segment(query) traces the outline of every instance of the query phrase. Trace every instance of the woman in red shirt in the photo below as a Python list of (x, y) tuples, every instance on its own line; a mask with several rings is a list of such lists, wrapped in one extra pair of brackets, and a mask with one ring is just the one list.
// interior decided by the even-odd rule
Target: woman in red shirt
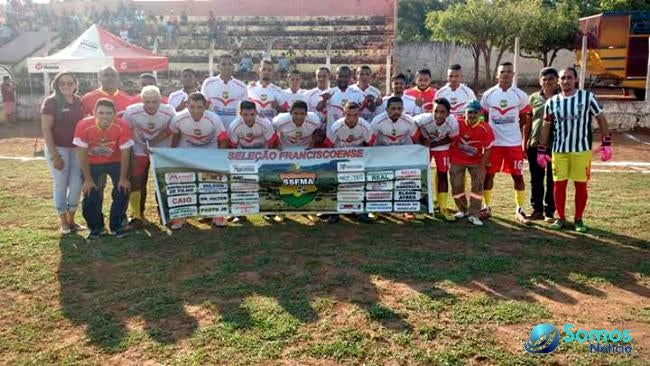
[(60, 218), (60, 230), (64, 235), (73, 231), (83, 229), (83, 227), (75, 222), (75, 214), (79, 201), (82, 183), (81, 170), (73, 141), (75, 126), (83, 117), (81, 98), (76, 94), (77, 88), (77, 81), (72, 73), (65, 72), (57, 75), (52, 82), (54, 93), (43, 101), (41, 108), (41, 125), (43, 137), (45, 141), (45, 153), (53, 180), (53, 194), (54, 204)]

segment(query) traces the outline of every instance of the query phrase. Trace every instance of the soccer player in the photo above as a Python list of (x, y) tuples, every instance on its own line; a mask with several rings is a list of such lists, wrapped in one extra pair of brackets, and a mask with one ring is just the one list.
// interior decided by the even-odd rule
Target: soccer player
[[(138, 84), (141, 92), (145, 86), (157, 86), (157, 79), (153, 74), (149, 73), (144, 73), (139, 76), (139, 80)], [(136, 95), (131, 98), (131, 104), (143, 103), (142, 97), (140, 92)], [(161, 104), (167, 104), (168, 102), (167, 98), (161, 95)]]
[(87, 93), (81, 98), (85, 116), (92, 116), (94, 111), (97, 100), (103, 98), (111, 100), (113, 102), (117, 115), (120, 116), (123, 112), (132, 102), (132, 98), (126, 93), (118, 89), (119, 80), (119, 76), (115, 68), (111, 66), (106, 66), (99, 71), (98, 75), (100, 83), (100, 88)]
[(490, 154), (489, 166), (485, 176), (484, 189), (484, 198), (485, 208), (483, 212), (483, 217), (491, 217), (492, 192), (495, 174), (501, 172), (511, 174), (514, 184), (516, 205), (515, 212), (515, 219), (522, 224), (527, 224), (531, 223), (523, 208), (525, 200), (525, 185), (522, 173), (524, 158), (524, 149), (527, 143), (522, 137), (522, 125), (524, 131), (523, 136), (527, 136), (527, 132), (530, 127), (530, 118), (529, 114), (531, 110), (527, 94), (513, 85), (514, 72), (512, 63), (504, 62), (498, 66), (498, 84), (487, 90), (482, 96), (481, 105), (495, 136), (495, 141)]
[(448, 100), (452, 108), (452, 115), (456, 117), (464, 117), (466, 105), (470, 102), (477, 99), (472, 89), (462, 83), (463, 77), (461, 66), (457, 64), (452, 64), (447, 71), (447, 84), (438, 90), (436, 93), (436, 98), (443, 98)]
[[(409, 115), (404, 113), (403, 98), (396, 96), (392, 96), (385, 101), (386, 107), (386, 111), (381, 113), (374, 118), (371, 125), (373, 135), (370, 145), (378, 146), (399, 145), (407, 145), (419, 142), (420, 136), (419, 129), (414, 119)], [(404, 213), (404, 219), (409, 220), (415, 218), (414, 213)]]
[(151, 85), (143, 88), (141, 92), (141, 98), (143, 102), (129, 106), (123, 115), (123, 119), (131, 129), (134, 142), (133, 151), (134, 156), (131, 177), (130, 205), (132, 213), (132, 219), (129, 223), (129, 228), (138, 228), (142, 225), (146, 199), (146, 192), (149, 168), (149, 147), (155, 147), (168, 138), (168, 131), (170, 122), (175, 115), (175, 110), (169, 104), (161, 104), (161, 96), (158, 87)]
[(327, 129), (336, 121), (344, 116), (344, 106), (349, 100), (360, 105), (363, 104), (365, 98), (364, 94), (357, 89), (349, 87), (352, 75), (351, 69), (347, 66), (340, 66), (337, 70), (336, 86), (322, 93), (321, 98), (316, 107), (317, 111), (327, 114)]
[(319, 112), (317, 109), (317, 106), (321, 99), (321, 94), (329, 90), (330, 86), (330, 70), (326, 67), (320, 67), (315, 71), (317, 84), (316, 88), (311, 89), (305, 93), (306, 97), (306, 102), (308, 103), (309, 111), (317, 113), (321, 120), (321, 122), (325, 123), (327, 117), (326, 108)]
[[(452, 193), (458, 210), (456, 217), (461, 218), (466, 217), (470, 223), (476, 226), (482, 226), (483, 222), (479, 219), (479, 215), (481, 207), (484, 176), (488, 165), (490, 152), (494, 139), (491, 127), (480, 118), (481, 106), (478, 101), (472, 101), (465, 106), (465, 117), (460, 117), (458, 122), (459, 130), (450, 147)], [(465, 188), (465, 171), (469, 172), (471, 179), (471, 191), (469, 195), (469, 206)]]
[(230, 54), (224, 54), (219, 57), (219, 64), (220, 74), (214, 77), (210, 77), (204, 80), (201, 88), (201, 92), (209, 102), (209, 109), (214, 112), (227, 128), (231, 122), (235, 119), (238, 108), (240, 102), (248, 99), (248, 94), (246, 85), (241, 81), (233, 77), (234, 70), (233, 59)]
[(361, 106), (361, 113), (360, 117), (367, 121), (371, 121), (375, 114), (377, 107), (381, 105), (383, 101), (381, 98), (381, 94), (379, 90), (370, 84), (372, 73), (370, 66), (364, 65), (359, 68), (357, 75), (357, 84), (352, 85), (351, 88), (357, 89), (363, 93), (365, 97), (364, 103)]
[(261, 61), (259, 71), (259, 81), (253, 85), (248, 87), (248, 99), (256, 104), (259, 115), (270, 120), (286, 107), (285, 104), (283, 90), (271, 82), (273, 71), (273, 62), (265, 59)]
[(567, 183), (569, 179), (574, 180), (575, 192), (575, 218), (574, 222), (575, 230), (579, 232), (586, 232), (587, 228), (583, 221), (583, 215), (586, 207), (588, 194), (587, 189), (587, 182), (590, 176), (592, 138), (591, 123), (592, 115), (597, 120), (601, 135), (601, 145), (596, 151), (601, 153), (601, 160), (606, 161), (611, 159), (613, 154), (608, 125), (601, 108), (593, 93), (583, 90), (576, 89), (577, 73), (574, 68), (568, 67), (559, 72), (561, 93), (552, 97), (546, 102), (544, 114), (545, 118), (542, 128), (540, 142), (538, 149), (537, 161), (541, 168), (545, 168), (548, 157), (546, 151), (551, 132), (553, 133), (552, 154), (554, 189), (554, 195), (558, 218), (550, 227), (555, 230), (560, 230), (567, 227), (565, 212)]
[(16, 116), (16, 85), (10, 76), (3, 76), (3, 81), (0, 87), (2, 97), (5, 116), (5, 120), (8, 126), (12, 126), (15, 122)]
[[(369, 123), (361, 117), (360, 119), (361, 106), (353, 102), (348, 102), (344, 107), (345, 116), (335, 122), (327, 132), (327, 137), (324, 145), (336, 147), (344, 147), (369, 146), (372, 139), (372, 129)], [(357, 216), (357, 218), (360, 222), (369, 223), (373, 221), (368, 214), (364, 213)], [(328, 219), (328, 223), (335, 223), (339, 221), (339, 215), (329, 215)]]
[(178, 113), (186, 108), (187, 108), (188, 100), (189, 95), (195, 92), (199, 92), (196, 77), (196, 73), (192, 68), (187, 68), (181, 71), (181, 79), (182, 89), (172, 92), (169, 96), (169, 103)]
[(405, 76), (400, 73), (392, 78), (391, 83), (391, 87), (392, 95), (383, 97), (383, 104), (378, 108), (377, 113), (383, 112), (387, 108), (386, 103), (387, 100), (393, 97), (398, 97), (402, 99), (403, 103), (403, 113), (404, 113), (412, 117), (421, 113), (422, 113), (422, 109), (416, 105), (416, 101), (413, 97), (403, 94), (406, 87)]
[[(279, 140), (279, 149), (285, 149), (289, 148), (298, 149), (305, 149), (314, 147), (323, 143), (323, 136), (316, 132), (322, 129), (320, 119), (314, 112), (308, 112), (308, 107), (306, 102), (302, 101), (296, 101), (292, 106), (289, 113), (282, 113), (276, 116), (273, 120), (273, 124)], [(279, 223), (284, 222), (285, 215), (276, 215), (273, 220)]]
[(444, 219), (448, 221), (454, 221), (456, 217), (447, 210), (448, 196), (448, 181), (447, 174), (449, 170), (450, 159), (449, 158), (449, 149), (451, 141), (458, 133), (458, 123), (454, 117), (450, 115), (451, 105), (446, 99), (439, 98), (434, 101), (433, 112), (421, 114), (415, 117), (415, 121), (419, 128), (422, 138), (422, 143), (430, 148), (430, 158), (435, 162), (436, 170), (435, 182), (436, 202)]
[[(225, 149), (229, 147), (229, 144), (227, 132), (219, 116), (207, 109), (207, 100), (202, 93), (192, 93), (189, 97), (189, 101), (188, 108), (176, 114), (170, 124), (169, 128), (173, 136), (172, 147), (189, 148), (215, 149), (218, 148)], [(227, 225), (224, 217), (214, 217), (212, 221), (212, 225), (218, 227), (222, 227)], [(184, 225), (185, 219), (172, 220), (171, 230), (178, 230)]]
[(288, 110), (292, 106), (294, 102), (298, 100), (307, 101), (306, 90), (301, 88), (302, 80), (302, 76), (299, 70), (293, 69), (289, 74), (288, 78), (289, 88), (283, 90), (283, 104), (284, 108)]
[[(414, 98), (416, 106), (420, 108), (425, 112), (431, 112), (433, 107), (433, 102), (436, 97), (436, 89), (431, 86), (432, 77), (430, 70), (425, 68), (417, 71), (416, 76), (416, 86), (408, 89), (403, 93)], [(406, 88), (407, 83), (406, 76), (404, 79)]]
[[(539, 84), (542, 89), (530, 95), (529, 99), (532, 109), (530, 114), (532, 120), (530, 132), (527, 138), (528, 143), (526, 152), (529, 164), (531, 189), (531, 194), (530, 201), (533, 212), (531, 215), (532, 220), (544, 220), (549, 223), (554, 223), (555, 206), (553, 194), (553, 186), (552, 163), (548, 163), (545, 170), (536, 163), (539, 142), (544, 119), (544, 108), (547, 100), (559, 92), (558, 80), (559, 76), (557, 70), (550, 67), (542, 69), (539, 74)], [(546, 152), (550, 158), (550, 149)], [(546, 191), (544, 186), (546, 180)]]
[(111, 205), (109, 219), (109, 228), (114, 236), (121, 239), (125, 234), (123, 228), (123, 218), (126, 212), (130, 187), (128, 175), (130, 150), (134, 143), (128, 125), (122, 120), (116, 117), (116, 111), (114, 103), (110, 99), (99, 98), (91, 116), (85, 118), (76, 125), (73, 143), (77, 146), (77, 154), (79, 159), (84, 181), (82, 188), (83, 197), (82, 212), (89, 230), (87, 240), (93, 240), (98, 239), (104, 230), (104, 217), (102, 213), (103, 196), (106, 179), (106, 175), (110, 176), (113, 185)]

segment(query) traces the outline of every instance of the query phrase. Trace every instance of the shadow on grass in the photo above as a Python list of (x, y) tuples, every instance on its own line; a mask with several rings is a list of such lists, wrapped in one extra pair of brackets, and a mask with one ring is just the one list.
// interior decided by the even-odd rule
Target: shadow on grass
[(448, 224), (427, 220), (398, 225), (387, 220), (370, 225), (343, 222), (338, 225), (304, 225), (300, 221), (288, 220), (283, 225), (247, 224), (212, 231), (199, 223), (169, 236), (152, 226), (148, 237), (141, 231), (121, 240), (106, 237), (89, 244), (77, 236), (64, 236), (60, 242), (62, 257), (58, 274), (61, 286), (61, 302), (64, 315), (75, 323), (86, 325), (89, 342), (109, 351), (119, 351), (129, 346), (132, 328), (144, 330), (151, 338), (161, 343), (174, 343), (192, 335), (198, 328), (197, 314), (188, 314), (188, 307), (214, 306), (219, 317), (208, 320), (211, 324), (235, 331), (259, 330), (265, 340), (287, 340), (295, 333), (298, 325), (317, 321), (321, 298), (355, 305), (370, 319), (396, 332), (412, 331), (414, 327), (399, 313), (382, 303), (376, 279), (380, 278), (407, 285), (420, 293), (426, 301), (418, 306), (439, 307), (454, 306), (456, 321), (471, 321), (472, 311), (438, 286), (445, 283), (482, 291), (487, 297), (474, 304), (479, 311), (491, 312), (490, 299), (505, 299), (535, 303), (534, 293), (562, 303), (573, 304), (578, 301), (564, 287), (586, 295), (601, 297), (608, 295), (594, 286), (607, 284), (650, 298), (650, 290), (638, 283), (635, 274), (650, 275), (647, 242), (596, 230), (587, 235), (551, 232), (537, 227), (527, 228), (498, 218), (482, 228), (474, 228), (463, 222)]

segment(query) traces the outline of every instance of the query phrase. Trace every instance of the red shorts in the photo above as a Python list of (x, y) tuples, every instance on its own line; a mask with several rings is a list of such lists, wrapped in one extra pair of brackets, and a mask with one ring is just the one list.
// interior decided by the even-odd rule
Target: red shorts
[(435, 163), (436, 171), (439, 173), (447, 173), (449, 170), (450, 163), (449, 150), (435, 151), (430, 151), (430, 160), (433, 160)]
[(487, 174), (494, 174), (500, 172), (507, 173), (513, 175), (522, 175), (524, 160), (524, 154), (520, 146), (508, 147), (496, 146), (498, 147), (492, 147), (490, 153), (489, 162), (491, 166), (487, 170)]
[(148, 170), (150, 164), (148, 155), (134, 155), (133, 168), (133, 169), (132, 173), (134, 177), (137, 177), (144, 176)]

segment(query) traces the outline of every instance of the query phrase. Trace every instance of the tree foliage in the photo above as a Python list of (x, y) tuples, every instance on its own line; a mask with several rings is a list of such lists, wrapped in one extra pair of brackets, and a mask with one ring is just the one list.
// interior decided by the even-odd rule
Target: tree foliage
[(459, 3), (462, 1), (444, 0), (400, 0), (398, 3), (398, 20), (397, 41), (412, 42), (430, 40), (430, 32), (425, 25), (425, 20), (428, 13), (432, 11), (445, 10), (450, 4)]

